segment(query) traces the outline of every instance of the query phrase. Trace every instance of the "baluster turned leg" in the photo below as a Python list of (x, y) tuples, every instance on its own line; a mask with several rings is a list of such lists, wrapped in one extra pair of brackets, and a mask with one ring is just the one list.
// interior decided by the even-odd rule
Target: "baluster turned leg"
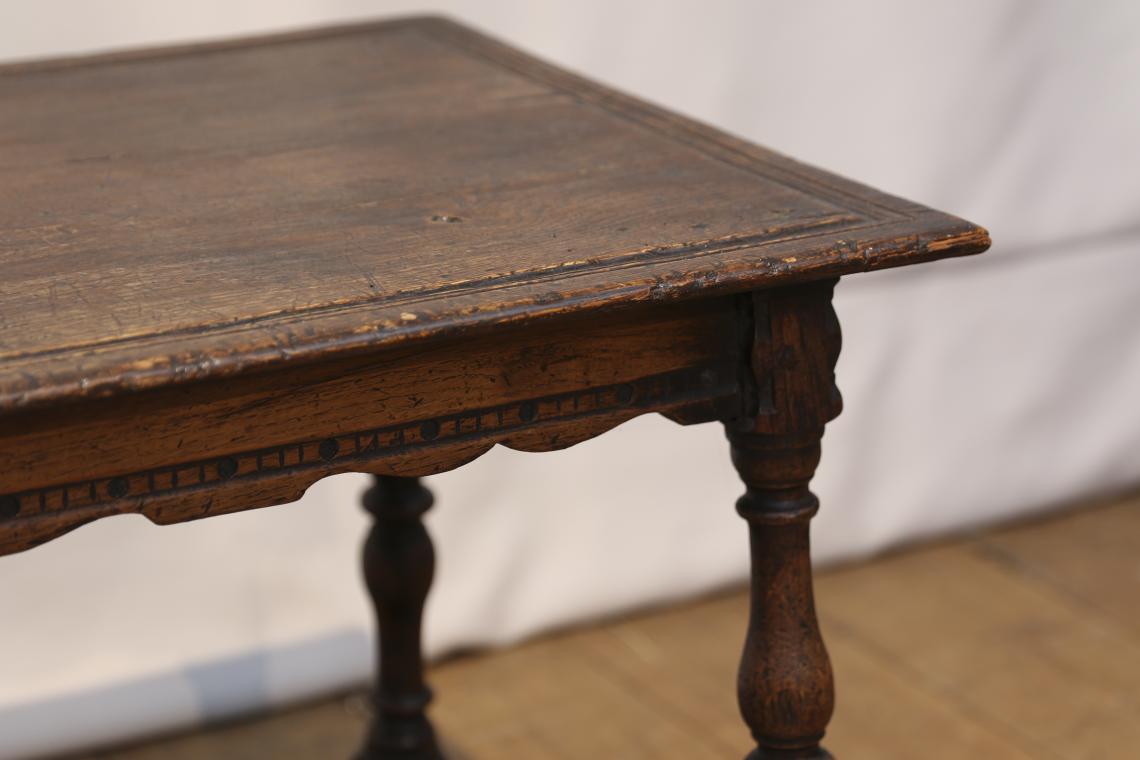
[(751, 613), (738, 679), (738, 704), (758, 746), (748, 760), (831, 757), (819, 746), (834, 706), (833, 676), (815, 614), (809, 548), (809, 524), (819, 505), (808, 486), (820, 459), (820, 442), (825, 424), (839, 414), (843, 403), (835, 385), (834, 370), (841, 344), (839, 324), (831, 305), (834, 280), (752, 294), (750, 350), (742, 416), (726, 423), (733, 462), (747, 489), (736, 508), (749, 524), (752, 565)]
[(751, 613), (738, 678), (738, 706), (758, 746), (748, 760), (783, 758), (830, 758), (819, 746), (834, 705), (832, 672), (815, 615), (809, 549), (809, 522), (819, 503), (807, 487), (819, 458), (819, 434), (798, 437), (730, 433), (733, 460), (748, 490), (737, 502), (737, 510), (749, 523), (752, 563)]
[(433, 695), (424, 680), (421, 647), (421, 626), (424, 603), (431, 584), (434, 568), (434, 550), (421, 518), (433, 502), (432, 494), (415, 478), (379, 476), (364, 497), (364, 507), (374, 516), (374, 523), (364, 546), (363, 557), (364, 576), (374, 605), (378, 627), (378, 678), (373, 697), (375, 713), (366, 743), (356, 760), (443, 760), (433, 730), (424, 712)]

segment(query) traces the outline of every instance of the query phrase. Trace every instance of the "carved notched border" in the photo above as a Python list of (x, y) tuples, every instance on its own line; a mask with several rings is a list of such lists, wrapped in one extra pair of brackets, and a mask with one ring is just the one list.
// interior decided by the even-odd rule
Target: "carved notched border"
[[(158, 518), (146, 508), (159, 498), (187, 496), (223, 486), (270, 479), (303, 477), (306, 486), (334, 471), (367, 470), (370, 463), (420, 453), (430, 458), (432, 449), (485, 443), (475, 456), (498, 443), (525, 450), (559, 449), (600, 433), (629, 418), (650, 411), (661, 411), (692, 403), (718, 400), (734, 404), (736, 385), (733, 368), (694, 367), (615, 384), (594, 387), (380, 427), (367, 428), (340, 435), (301, 440), (265, 448), (235, 452), (161, 467), (19, 492), (0, 496), (0, 525), (51, 519), (53, 536), (105, 514), (139, 511)], [(563, 438), (559, 428), (588, 418), (601, 418), (601, 427)], [(552, 432), (537, 444), (533, 440), (511, 441), (512, 434), (526, 433), (548, 425)], [(470, 460), (470, 455), (454, 463), (442, 456), (440, 471)], [(72, 512), (77, 521), (60, 529), (59, 521)], [(199, 516), (211, 514), (208, 504)]]

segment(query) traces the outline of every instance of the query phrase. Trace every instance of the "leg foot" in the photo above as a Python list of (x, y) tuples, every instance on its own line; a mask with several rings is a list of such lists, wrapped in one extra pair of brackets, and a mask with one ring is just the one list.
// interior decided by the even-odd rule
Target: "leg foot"
[(748, 755), (744, 760), (834, 760), (834, 757), (827, 751), (820, 748), (807, 754), (803, 754), (796, 750), (785, 752), (778, 750), (772, 750), (762, 751), (758, 749)]
[(430, 538), (421, 520), (422, 515), (433, 504), (432, 494), (415, 478), (379, 476), (364, 497), (364, 506), (375, 518), (363, 552), (364, 575), (375, 610), (378, 627), (378, 676), (373, 698), (375, 714), (367, 739), (355, 760), (443, 760), (436, 738), (425, 711), (433, 695), (424, 680), (421, 647), (421, 629), (423, 608), (434, 572), (434, 553)]

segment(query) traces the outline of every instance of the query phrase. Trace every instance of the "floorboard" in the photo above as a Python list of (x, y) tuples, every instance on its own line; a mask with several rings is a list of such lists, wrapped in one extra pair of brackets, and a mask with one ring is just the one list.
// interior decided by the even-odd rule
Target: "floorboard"
[[(1125, 757), (1140, 741), (1140, 495), (1068, 511), (1061, 515), (913, 549), (819, 574), (816, 599), (838, 680), (837, 711), (826, 744), (842, 758), (1066, 760)], [(747, 611), (747, 595), (739, 589), (716, 597), (540, 639), (500, 652), (452, 659), (434, 667), (431, 679), (439, 695), (433, 712), (437, 725), (465, 760), (573, 760), (577, 758), (692, 760), (742, 757), (750, 744), (736, 712), (733, 683)], [(128, 748), (83, 755), (83, 760), (303, 759), (348, 757), (363, 730), (367, 710), (365, 697), (353, 693), (269, 716)]]

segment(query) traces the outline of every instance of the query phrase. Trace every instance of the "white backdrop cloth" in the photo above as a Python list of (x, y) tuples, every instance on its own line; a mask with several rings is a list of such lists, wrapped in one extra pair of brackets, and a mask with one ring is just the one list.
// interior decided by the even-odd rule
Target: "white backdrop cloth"
[[(985, 224), (997, 243), (989, 256), (847, 279), (837, 291), (846, 344), (837, 374), (847, 402), (845, 414), (829, 427), (816, 488), (824, 503), (812, 533), (817, 560), (855, 558), (903, 542), (1051, 507), (1140, 482), (1140, 177), (1136, 154), (1140, 123), (1140, 4), (1127, 0), (1092, 5), (1028, 0), (735, 2), (437, 0), (433, 6), (561, 64), (813, 163)], [(318, 483), (298, 504), (163, 529), (129, 516), (93, 524), (32, 552), (0, 559), (0, 758), (20, 758), (130, 738), (362, 683), (371, 668), (370, 619), (355, 563), (366, 522), (357, 505), (364, 478), (343, 476)], [(497, 450), (463, 469), (432, 479), (439, 500), (429, 519), (440, 561), (426, 626), (429, 651), (507, 643), (549, 628), (698, 593), (745, 578), (746, 532), (731, 506), (740, 491), (718, 426), (682, 428), (656, 417), (638, 419), (601, 438), (555, 455)], [(0, 56), (15, 59), (248, 33), (422, 10), (420, 3), (353, 0), (201, 0), (191, 3), (126, 0), (6, 0), (0, 7)]]

